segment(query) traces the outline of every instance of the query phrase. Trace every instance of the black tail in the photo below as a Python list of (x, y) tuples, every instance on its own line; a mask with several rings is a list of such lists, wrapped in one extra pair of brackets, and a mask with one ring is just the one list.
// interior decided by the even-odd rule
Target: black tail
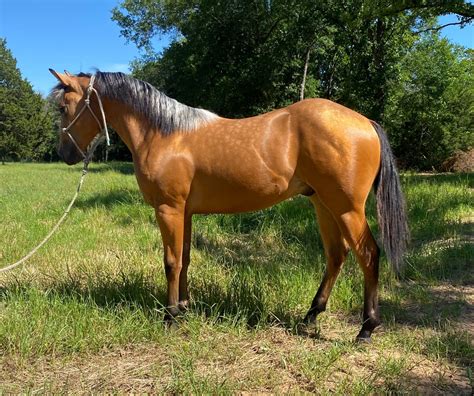
[(395, 272), (400, 275), (403, 262), (403, 257), (407, 247), (409, 239), (409, 231), (407, 221), (405, 201), (403, 193), (401, 189), (399, 176), (393, 154), (386, 134), (381, 126), (372, 120), (371, 122), (378, 135), (381, 145), (381, 160), (379, 172), (374, 183), (374, 190), (376, 195), (377, 211), (377, 216), (383, 244), (386, 254)]

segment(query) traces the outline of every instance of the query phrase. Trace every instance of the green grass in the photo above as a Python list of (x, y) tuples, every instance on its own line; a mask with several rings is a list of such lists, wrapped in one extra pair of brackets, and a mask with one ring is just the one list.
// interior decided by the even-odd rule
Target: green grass
[[(75, 208), (57, 234), (23, 267), (0, 277), (0, 392), (17, 392), (134, 391), (182, 393), (230, 393), (242, 391), (299, 392), (367, 394), (397, 392), (431, 393), (436, 392), (469, 393), (472, 388), (474, 352), (472, 343), (474, 274), (473, 267), (473, 241), (472, 175), (428, 175), (406, 174), (401, 178), (407, 195), (412, 241), (403, 281), (396, 280), (383, 256), (380, 287), (383, 327), (375, 333), (371, 346), (352, 343), (360, 324), (363, 288), (362, 274), (352, 256), (348, 258), (330, 299), (327, 312), (321, 316), (319, 337), (314, 338), (298, 335), (298, 324), (309, 306), (324, 272), (325, 260), (311, 203), (301, 196), (264, 211), (239, 215), (195, 216), (190, 284), (193, 306), (175, 329), (166, 329), (162, 321), (166, 285), (162, 264), (162, 246), (152, 209), (143, 203), (130, 163), (93, 164)], [(39, 242), (61, 215), (75, 189), (81, 169), (58, 164), (8, 164), (0, 167), (0, 267), (17, 260)], [(368, 205), (368, 222), (377, 235), (373, 198)]]

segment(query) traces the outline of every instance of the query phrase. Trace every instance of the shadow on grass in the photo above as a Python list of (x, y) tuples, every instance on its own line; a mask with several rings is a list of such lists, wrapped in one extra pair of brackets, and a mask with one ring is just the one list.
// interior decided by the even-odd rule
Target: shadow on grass
[[(45, 299), (55, 300), (59, 297), (65, 304), (72, 300), (93, 308), (99, 308), (119, 317), (123, 311), (132, 311), (139, 310), (146, 317), (151, 320), (161, 321), (164, 316), (167, 298), (165, 285), (159, 285), (146, 278), (139, 271), (125, 275), (121, 280), (94, 279), (90, 284), (81, 284), (72, 280), (56, 283), (42, 289), (41, 294)], [(192, 293), (196, 299), (192, 301), (189, 311), (199, 316), (203, 316), (215, 322), (229, 322), (245, 324), (249, 328), (255, 328), (262, 325), (275, 324), (291, 329), (291, 324), (295, 320), (289, 313), (277, 320), (269, 314), (263, 290), (258, 284), (252, 281), (248, 277), (244, 280), (232, 280), (230, 287), (224, 287), (220, 284), (209, 279), (203, 282), (204, 287), (194, 287)], [(31, 293), (32, 287), (28, 285), (18, 285), (0, 288), (0, 302), (6, 302), (10, 300), (23, 299)]]
[[(247, 259), (252, 252), (248, 251), (249, 245), (256, 245), (264, 251), (274, 249), (268, 244), (268, 240), (275, 242), (281, 247), (299, 246), (313, 254), (315, 248), (320, 253), (323, 249), (313, 207), (307, 198), (299, 196), (266, 209), (254, 212), (235, 214), (212, 215), (211, 225), (197, 215), (194, 222), (194, 247), (210, 254), (221, 254), (225, 251), (235, 252)], [(214, 237), (218, 230), (220, 238)], [(210, 228), (211, 232), (205, 232)]]
[(381, 314), (384, 322), (394, 322), (398, 325), (407, 326), (413, 328), (424, 328), (436, 330), (435, 335), (427, 337), (424, 345), (426, 353), (439, 354), (440, 350), (450, 362), (471, 365), (474, 360), (474, 347), (470, 341), (472, 341), (474, 325), (474, 306), (466, 298), (465, 291), (472, 290), (473, 286), (469, 285), (464, 288), (455, 287), (449, 284), (432, 286), (412, 283), (406, 283), (397, 288), (402, 297), (398, 301), (381, 300)]
[(134, 166), (132, 162), (119, 162), (111, 161), (113, 162), (96, 163), (96, 166), (92, 165), (89, 169), (89, 173), (100, 173), (113, 171), (119, 173), (126, 175), (130, 175), (135, 173), (134, 170)]
[(435, 286), (407, 284), (403, 285), (397, 288), (402, 297), (396, 301), (383, 300), (381, 304), (383, 314), (387, 320), (389, 318), (395, 319), (395, 322), (412, 326), (420, 326), (436, 328), (443, 322), (462, 319), (461, 314), (467, 309), (474, 309), (465, 299), (464, 295), (457, 289), (451, 286)]
[[(126, 274), (122, 274), (120, 278), (108, 279), (106, 277), (100, 278), (90, 278), (83, 282), (70, 278), (61, 282), (57, 282), (46, 287), (42, 294), (48, 298), (52, 299), (58, 296), (65, 300), (72, 299), (76, 300), (86, 305), (91, 305), (115, 312), (119, 309), (126, 308), (133, 310), (139, 309), (147, 316), (157, 318), (165, 305), (166, 297), (165, 290), (150, 279), (145, 276), (142, 272), (135, 271)], [(23, 295), (28, 293), (32, 288), (28, 285), (15, 284), (9, 287), (0, 287), (0, 300), (4, 300), (10, 298), (15, 295)]]
[(87, 210), (93, 208), (102, 207), (108, 209), (118, 205), (131, 205), (135, 204), (139, 205), (143, 205), (143, 200), (142, 196), (138, 190), (122, 188), (105, 192), (106, 193), (101, 192), (85, 198), (83, 197), (78, 200), (74, 205), (78, 208)]

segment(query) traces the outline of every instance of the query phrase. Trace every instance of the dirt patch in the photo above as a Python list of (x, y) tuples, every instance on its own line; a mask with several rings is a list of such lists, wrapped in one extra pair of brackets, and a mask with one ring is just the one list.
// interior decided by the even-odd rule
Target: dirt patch
[[(303, 392), (322, 393), (328, 392), (344, 393), (348, 392), (373, 393), (401, 390), (425, 394), (469, 394), (472, 390), (470, 382), (462, 368), (445, 361), (429, 358), (416, 352), (409, 352), (387, 342), (386, 337), (379, 336), (372, 345), (361, 345), (349, 342), (347, 336), (338, 342), (297, 336), (279, 328), (272, 328), (241, 336), (213, 332), (203, 335), (200, 342), (207, 343), (212, 347), (188, 360), (196, 353), (192, 351), (176, 356), (176, 346), (146, 344), (108, 350), (95, 354), (16, 362), (7, 358), (1, 359), (0, 390), (6, 393), (33, 392), (60, 393), (108, 392), (129, 393), (177, 393), (202, 390), (225, 389), (242, 393), (282, 393)], [(213, 388), (195, 388), (199, 383), (212, 384)], [(420, 343), (426, 334), (419, 332)]]
[(159, 371), (158, 367), (166, 364), (166, 360), (160, 354), (158, 348), (148, 345), (143, 345), (109, 351), (105, 351), (99, 355), (92, 355), (36, 361), (20, 362), (2, 362), (3, 369), (0, 376), (1, 390), (8, 393), (28, 390), (32, 393), (42, 392), (51, 393), (66, 391), (70, 393), (81, 393), (88, 391), (154, 392), (162, 388), (170, 380), (164, 375), (156, 375)]
[(472, 150), (464, 151), (458, 150), (449, 158), (441, 165), (441, 170), (445, 172), (474, 172), (474, 149), (470, 149)]

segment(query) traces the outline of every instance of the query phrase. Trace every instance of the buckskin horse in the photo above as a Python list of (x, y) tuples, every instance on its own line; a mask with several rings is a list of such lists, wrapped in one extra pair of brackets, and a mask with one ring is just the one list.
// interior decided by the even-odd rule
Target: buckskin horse
[(97, 72), (93, 74), (62, 74), (50, 69), (59, 82), (52, 91), (58, 102), (62, 116), (58, 153), (67, 164), (75, 164), (81, 161), (88, 146), (106, 125), (105, 117), (132, 153), (136, 177), (145, 201), (154, 207), (164, 246), (164, 264), (167, 281), (167, 312), (164, 317), (168, 321), (187, 309), (189, 302), (187, 275), (190, 258), (192, 215), (208, 213), (238, 213), (263, 209), (299, 194), (308, 196), (315, 208), (327, 261), (325, 274), (303, 323), (313, 325), (318, 314), (323, 311), (349, 249), (353, 250), (365, 278), (363, 322), (357, 339), (369, 341), (373, 331), (380, 323), (378, 301), (379, 249), (366, 221), (365, 204), (372, 186), (375, 190), (379, 226), (385, 251), (395, 270), (400, 270), (408, 236), (404, 199), (394, 158), (384, 131), (377, 123), (343, 106), (324, 99), (308, 99), (268, 113), (244, 119), (224, 118), (206, 110), (190, 107), (170, 98), (149, 84), (121, 73)]

